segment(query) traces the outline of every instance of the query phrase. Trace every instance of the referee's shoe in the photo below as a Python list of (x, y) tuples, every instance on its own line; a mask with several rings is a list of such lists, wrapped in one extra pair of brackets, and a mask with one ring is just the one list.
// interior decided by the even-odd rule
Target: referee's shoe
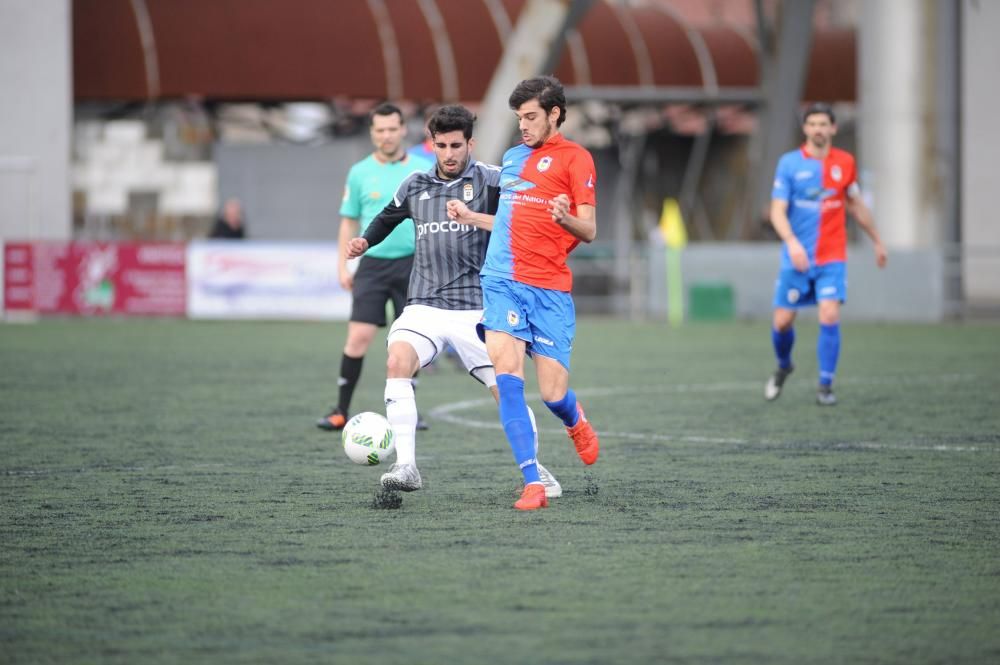
[(316, 421), (316, 426), (321, 429), (328, 431), (339, 431), (343, 429), (347, 422), (348, 418), (347, 414), (342, 411), (338, 408), (334, 407), (325, 415), (320, 419)]
[[(348, 415), (338, 408), (334, 407), (325, 415), (316, 422), (316, 426), (321, 429), (328, 431), (339, 431), (343, 429), (348, 419)], [(423, 418), (418, 416), (418, 421), (416, 427), (417, 430), (424, 431), (428, 430), (429, 426)]]

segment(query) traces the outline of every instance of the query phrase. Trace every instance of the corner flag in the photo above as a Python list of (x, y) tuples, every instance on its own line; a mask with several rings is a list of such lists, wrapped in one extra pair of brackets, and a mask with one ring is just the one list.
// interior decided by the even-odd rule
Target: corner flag
[(681, 250), (687, 245), (687, 236), (679, 205), (675, 198), (666, 198), (663, 203), (659, 224), (659, 229), (665, 245), (665, 254), (667, 278), (667, 315), (669, 323), (675, 327), (680, 326), (684, 319), (683, 282), (681, 260)]
[(680, 249), (687, 245), (687, 236), (680, 209), (677, 200), (673, 198), (666, 198), (663, 203), (659, 224), (660, 232), (667, 247), (674, 249)]

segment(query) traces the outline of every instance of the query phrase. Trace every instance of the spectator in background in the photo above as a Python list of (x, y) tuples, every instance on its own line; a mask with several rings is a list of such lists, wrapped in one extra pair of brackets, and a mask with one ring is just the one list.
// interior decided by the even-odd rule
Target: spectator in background
[(216, 219), (209, 234), (209, 238), (218, 239), (244, 239), (246, 235), (246, 229), (245, 220), (241, 203), (238, 198), (230, 198), (225, 201), (221, 213)]

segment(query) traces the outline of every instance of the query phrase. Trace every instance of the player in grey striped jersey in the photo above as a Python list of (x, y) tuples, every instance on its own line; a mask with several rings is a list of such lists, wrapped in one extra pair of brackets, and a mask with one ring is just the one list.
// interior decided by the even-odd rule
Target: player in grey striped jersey
[[(484, 345), (475, 331), (483, 310), (479, 273), (484, 261), (494, 214), (499, 200), (499, 168), (472, 160), (474, 114), (460, 105), (441, 107), (427, 123), (437, 164), (431, 171), (412, 174), (403, 181), (391, 202), (370, 223), (363, 236), (352, 239), (346, 251), (352, 259), (383, 240), (401, 221), (412, 217), (416, 231), (415, 251), (406, 307), (391, 327), (387, 340), (389, 352), (385, 393), (386, 415), (395, 432), (397, 461), (379, 482), (386, 489), (409, 491), (420, 489), (423, 483), (415, 462), (416, 403), (410, 379), (420, 367), (428, 365), (450, 343), (469, 372), (498, 398), (495, 374)], [(448, 215), (448, 201), (460, 201), (470, 213), (483, 213), (483, 220), (469, 213), (467, 224), (452, 220)], [(548, 497), (559, 497), (562, 490), (554, 476), (538, 464)], [(537, 429), (530, 413), (537, 447)]]

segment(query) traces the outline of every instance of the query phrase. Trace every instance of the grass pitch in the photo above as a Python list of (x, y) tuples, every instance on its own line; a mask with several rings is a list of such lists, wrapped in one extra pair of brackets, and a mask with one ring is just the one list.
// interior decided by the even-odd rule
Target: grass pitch
[[(487, 391), (444, 361), (422, 375), (416, 398), (433, 429), (417, 436), (424, 487), (393, 508), (377, 507), (375, 489), (381, 469), (355, 466), (341, 452), (339, 438), (312, 426), (334, 398), (343, 324), (196, 323), (176, 321), (52, 321), (0, 329), (0, 662), (9, 663), (869, 663), (985, 663), (1000, 659), (1000, 328), (991, 325), (845, 325), (836, 408), (814, 406), (815, 326), (799, 327), (795, 372), (778, 402), (766, 405), (761, 392), (772, 363), (767, 324), (702, 325), (673, 330), (660, 325), (583, 319), (579, 324), (572, 382), (603, 440), (600, 462), (585, 470), (555, 419), (531, 396), (542, 430), (541, 459), (563, 484), (565, 495), (546, 510), (525, 514), (512, 510), (520, 481)], [(385, 352), (378, 341), (366, 363), (354, 410), (380, 410)]]

